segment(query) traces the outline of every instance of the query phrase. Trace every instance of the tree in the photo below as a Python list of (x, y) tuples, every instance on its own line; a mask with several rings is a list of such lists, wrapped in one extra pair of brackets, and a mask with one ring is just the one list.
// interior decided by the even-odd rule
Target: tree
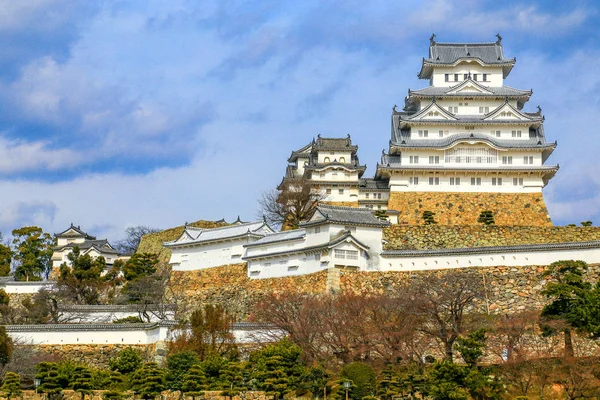
[(423, 211), (422, 217), (424, 222), (426, 225), (433, 224), (437, 224), (434, 217), (435, 217), (435, 213), (431, 211)]
[(587, 221), (583, 221), (581, 222), (581, 226), (586, 227), (591, 227), (593, 225), (592, 221), (588, 220)]
[(346, 365), (342, 368), (340, 375), (343, 378), (350, 380), (354, 386), (349, 396), (354, 400), (359, 400), (363, 398), (374, 394), (376, 386), (376, 375), (372, 368), (367, 364), (360, 362), (353, 362)]
[(169, 354), (167, 358), (167, 383), (170, 390), (182, 390), (185, 376), (193, 365), (195, 365), (200, 361), (197, 355), (194, 351), (182, 351), (171, 354)]
[[(10, 247), (0, 243), (0, 276), (5, 276), (9, 275), (11, 271), (12, 253)], [(2, 238), (1, 233), (0, 235), (0, 241)]]
[(183, 380), (182, 389), (185, 394), (192, 397), (195, 400), (196, 397), (204, 396), (204, 391), (207, 387), (207, 381), (205, 373), (201, 365), (195, 363), (184, 376)]
[(32, 298), (28, 297), (22, 300), (21, 304), (25, 309), (24, 318), (26, 323), (34, 324), (59, 323), (60, 314), (58, 310), (58, 299), (55, 293), (45, 289), (41, 289)]
[(421, 332), (436, 339), (444, 346), (445, 358), (449, 361), (453, 360), (453, 350), (455, 341), (465, 330), (467, 321), (465, 315), (466, 310), (473, 307), (475, 300), (483, 294), (483, 286), (479, 276), (475, 273), (465, 269), (459, 270), (450, 270), (444, 274), (419, 276), (409, 287), (402, 289), (408, 293), (407, 304), (411, 306), (411, 311), (423, 321), (416, 328)]
[(93, 388), (91, 380), (92, 374), (89, 368), (85, 366), (77, 366), (73, 372), (72, 378), (72, 388), (75, 392), (79, 392), (81, 395), (81, 399), (84, 400), (86, 394), (90, 394)]
[(42, 362), (37, 365), (37, 373), (35, 376), (36, 379), (40, 379), (41, 383), (38, 389), (41, 392), (47, 394), (50, 400), (61, 398), (63, 389), (60, 383), (60, 377), (58, 371), (58, 367), (56, 363), (48, 362)]
[(6, 373), (4, 381), (0, 389), (6, 396), (9, 399), (14, 396), (19, 396), (22, 394), (21, 385), (21, 379), (19, 375), (10, 371)]
[(268, 223), (277, 226), (282, 226), (283, 229), (297, 229), (301, 221), (309, 219), (316, 209), (318, 202), (324, 199), (324, 195), (312, 184), (310, 180), (303, 178), (286, 178), (276, 190), (264, 192), (259, 200), (259, 211), (264, 217)]
[(153, 275), (157, 271), (158, 255), (151, 253), (135, 253), (125, 264), (122, 271), (125, 278), (128, 282)]
[(205, 304), (204, 307), (200, 307), (193, 311), (190, 317), (190, 333), (183, 333), (169, 343), (169, 350), (175, 352), (181, 350), (193, 350), (201, 361), (215, 356), (220, 357), (234, 358), (237, 354), (237, 347), (235, 343), (235, 339), (231, 330), (231, 318), (225, 309), (220, 305)]
[(395, 397), (399, 396), (401, 393), (402, 385), (399, 378), (395, 375), (393, 369), (388, 365), (386, 369), (381, 372), (382, 376), (377, 385), (377, 393), (381, 399), (386, 400), (390, 400)]
[(39, 280), (43, 278), (47, 278), (51, 271), (52, 267), (51, 257), (52, 257), (54, 241), (49, 233), (44, 233), (42, 228), (31, 226), (13, 230), (12, 233), (13, 238), (14, 260), (16, 264), (15, 275), (15, 280), (24, 281)]
[(106, 390), (101, 396), (105, 399), (110, 399), (119, 400), (123, 398), (124, 382), (124, 378), (122, 374), (116, 371), (109, 371), (102, 369), (97, 369), (92, 372), (91, 383), (94, 390)]
[(166, 318), (167, 289), (170, 276), (170, 268), (164, 264), (159, 266), (158, 255), (149, 253), (136, 253), (127, 261), (123, 267), (123, 275), (127, 281), (121, 292), (122, 297), (119, 301), (131, 304), (137, 304), (140, 318), (150, 323), (151, 318), (150, 313), (157, 315), (161, 320)]
[(300, 388), (302, 383), (302, 377), (306, 375), (306, 370), (301, 362), (302, 352), (301, 348), (287, 339), (284, 339), (276, 343), (269, 345), (258, 351), (251, 353), (249, 358), (250, 364), (254, 366), (255, 370), (255, 376), (259, 389), (264, 390), (268, 394), (279, 398)]
[(132, 389), (135, 393), (140, 395), (144, 399), (153, 399), (163, 391), (166, 389), (165, 382), (165, 371), (159, 368), (157, 363), (153, 362), (143, 363), (143, 366), (134, 372), (132, 376)]
[(240, 362), (228, 362), (222, 370), (219, 378), (222, 389), (221, 396), (232, 398), (239, 395), (243, 391), (247, 390), (246, 384), (247, 380), (245, 375), (245, 365)]
[(128, 254), (135, 253), (140, 243), (143, 236), (152, 233), (157, 232), (160, 230), (146, 226), (139, 225), (137, 226), (131, 226), (126, 228), (125, 233), (125, 238), (116, 242), (114, 247), (122, 254)]
[(13, 342), (9, 335), (8, 335), (4, 326), (0, 326), (0, 365), (4, 366), (8, 364), (11, 358), (13, 352), (14, 346)]
[(109, 360), (109, 367), (111, 370), (119, 372), (126, 375), (131, 373), (139, 369), (142, 365), (142, 357), (138, 351), (129, 347), (122, 350), (114, 357)]
[(477, 222), (482, 223), (486, 225), (490, 225), (495, 224), (494, 215), (492, 211), (486, 210), (487, 211), (482, 211), (479, 216)]
[(301, 388), (305, 389), (311, 392), (313, 397), (320, 397), (322, 393), (326, 393), (327, 389), (327, 385), (330, 378), (330, 375), (326, 369), (319, 365), (320, 366), (312, 366), (306, 369), (303, 376), (301, 378)]
[(60, 297), (69, 303), (81, 305), (89, 305), (100, 304), (102, 294), (105, 288), (112, 284), (117, 284), (118, 280), (113, 279), (107, 280), (102, 275), (106, 267), (106, 263), (103, 257), (92, 258), (89, 254), (82, 255), (76, 245), (72, 252), (67, 255), (70, 262), (70, 266), (64, 263), (60, 266), (60, 272), (56, 284), (59, 298)]
[(552, 329), (552, 323), (557, 321), (567, 324), (561, 327), (564, 334), (564, 346), (565, 350), (564, 354), (566, 358), (574, 357), (574, 353), (571, 335), (572, 324), (578, 322), (572, 319), (574, 309), (591, 289), (591, 284), (583, 281), (583, 273), (587, 269), (587, 265), (584, 261), (563, 260), (552, 263), (542, 276), (552, 278), (553, 282), (548, 283), (541, 294), (547, 297), (552, 301), (543, 308), (541, 314), (543, 325), (547, 333), (551, 333), (555, 329)]
[(486, 329), (479, 329), (470, 333), (465, 337), (458, 337), (456, 341), (456, 348), (460, 353), (466, 364), (471, 367), (476, 366), (483, 355), (486, 342)]

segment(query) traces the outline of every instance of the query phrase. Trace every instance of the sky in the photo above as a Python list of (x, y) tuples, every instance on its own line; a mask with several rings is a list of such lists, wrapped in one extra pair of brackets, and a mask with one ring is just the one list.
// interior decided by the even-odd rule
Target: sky
[(600, 109), (600, 3), (591, 0), (522, 2), (518, 1), (278, 1), (94, 0), (0, 0), (0, 230), (6, 238), (14, 228), (34, 224), (53, 234), (74, 223), (95, 236), (119, 240), (128, 226), (145, 225), (162, 229), (201, 219), (251, 220), (258, 216), (257, 198), (281, 182), (290, 152), (303, 146), (319, 134), (326, 137), (352, 136), (362, 162), (368, 165), (365, 177), (373, 176), (382, 150), (388, 148), (391, 110), (395, 104), (402, 106), (408, 89), (424, 88), (429, 82), (417, 79), (422, 58), (428, 55), (429, 36), (435, 32), (437, 42), (493, 42), (501, 33), (506, 57), (516, 57), (517, 63), (504, 84), (534, 92), (524, 111), (544, 110), (546, 139), (559, 143), (548, 164), (560, 164), (560, 170), (543, 191), (553, 222), (559, 225), (589, 220), (600, 224), (600, 144), (597, 119)]

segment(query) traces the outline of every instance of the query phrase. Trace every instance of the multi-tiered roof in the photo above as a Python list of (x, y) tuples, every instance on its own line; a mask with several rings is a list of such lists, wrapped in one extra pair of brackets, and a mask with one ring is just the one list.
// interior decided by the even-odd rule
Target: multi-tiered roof
[[(430, 41), (429, 58), (424, 58), (418, 78), (430, 80), (430, 86), (419, 90), (409, 90), (402, 112), (393, 108), (389, 155), (384, 152), (375, 177), (386, 178), (395, 170), (410, 171), (464, 171), (488, 169), (500, 169), (509, 172), (539, 173), (544, 185), (557, 172), (558, 166), (542, 166), (556, 147), (556, 142), (547, 142), (543, 128), (544, 118), (540, 108), (535, 112), (524, 112), (522, 108), (532, 95), (532, 90), (522, 90), (503, 85), (503, 80), (510, 72), (516, 60), (504, 57), (500, 35), (496, 42), (471, 44), (465, 43), (436, 43), (433, 35)], [(443, 162), (432, 165), (421, 163), (408, 164), (400, 155), (418, 151), (439, 150), (443, 160), (443, 152), (460, 144), (472, 145), (481, 144), (502, 152), (541, 153), (541, 163), (537, 165), (495, 165), (457, 164), (449, 165)], [(518, 139), (502, 134), (489, 134), (497, 129), (520, 129), (526, 127), (525, 131), (518, 130)], [(479, 109), (464, 107), (469, 101), (482, 105)], [(471, 74), (470, 68), (478, 72)]]

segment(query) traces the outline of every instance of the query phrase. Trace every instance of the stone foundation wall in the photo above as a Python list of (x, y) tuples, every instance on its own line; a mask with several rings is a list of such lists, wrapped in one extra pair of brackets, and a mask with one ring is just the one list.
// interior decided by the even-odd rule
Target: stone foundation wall
[(358, 201), (343, 201), (339, 202), (331, 201), (323, 201), (319, 203), (335, 206), (352, 207), (357, 208), (360, 206), (359, 205)]
[[(540, 310), (546, 303), (546, 298), (540, 294), (548, 281), (541, 275), (548, 266), (508, 267), (499, 266), (497, 267), (474, 267), (470, 268), (478, 273), (485, 288), (485, 297), (477, 300), (482, 310), (497, 314), (510, 314), (527, 310)], [(410, 284), (411, 279), (418, 276), (441, 276), (457, 269), (447, 270), (400, 272), (360, 272), (340, 271), (340, 288), (341, 292), (360, 293), (373, 293), (382, 294), (388, 292), (401, 291), (403, 286)], [(600, 276), (600, 265), (591, 265), (585, 275), (585, 281), (596, 282)]]
[(421, 225), (425, 224), (422, 217), (423, 211), (434, 211), (434, 217), (438, 224), (449, 225), (481, 225), (476, 221), (482, 211), (493, 211), (496, 225), (543, 226), (548, 226), (552, 225), (543, 197), (542, 193), (462, 193), (440, 192), (391, 192), (387, 209), (399, 211), (398, 224)]
[(388, 242), (383, 246), (387, 250), (397, 249), (417, 250), (474, 247), (523, 245), (528, 244), (538, 244), (600, 240), (600, 227), (535, 226), (519, 226), (483, 225), (466, 225), (462, 226), (454, 225), (393, 225), (383, 230), (383, 238)]
[(170, 289), (172, 299), (178, 306), (178, 314), (187, 315), (195, 308), (202, 304), (209, 303), (222, 305), (233, 315), (236, 320), (246, 320), (250, 314), (254, 305), (260, 301), (265, 294), (294, 292), (313, 293), (324, 293), (326, 289), (327, 272), (323, 271), (318, 273), (293, 277), (262, 279), (249, 279), (247, 275), (247, 268), (245, 263), (192, 271), (173, 271), (171, 276)]
[(146, 361), (154, 361), (157, 354), (156, 349), (156, 344), (148, 345), (131, 345), (109, 344), (100, 344), (96, 345), (92, 344), (78, 345), (53, 345), (34, 345), (35, 349), (39, 351), (56, 357), (60, 359), (68, 359), (85, 363), (91, 366), (99, 368), (108, 368), (108, 363), (109, 359), (117, 355), (118, 352), (126, 348), (133, 348), (139, 350)]

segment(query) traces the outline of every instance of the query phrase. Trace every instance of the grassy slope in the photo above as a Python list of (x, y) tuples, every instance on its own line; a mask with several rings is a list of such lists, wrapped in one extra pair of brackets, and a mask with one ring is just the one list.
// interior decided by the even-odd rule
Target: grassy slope
[[(176, 239), (184, 232), (184, 225), (172, 228), (166, 229), (159, 232), (148, 234), (143, 236), (137, 251), (142, 253), (146, 252), (159, 254), (159, 259), (162, 261), (168, 262), (172, 252), (168, 249), (162, 246), (162, 243)], [(189, 224), (190, 226), (210, 229), (229, 225), (229, 223), (200, 220), (199, 221), (193, 222)]]

